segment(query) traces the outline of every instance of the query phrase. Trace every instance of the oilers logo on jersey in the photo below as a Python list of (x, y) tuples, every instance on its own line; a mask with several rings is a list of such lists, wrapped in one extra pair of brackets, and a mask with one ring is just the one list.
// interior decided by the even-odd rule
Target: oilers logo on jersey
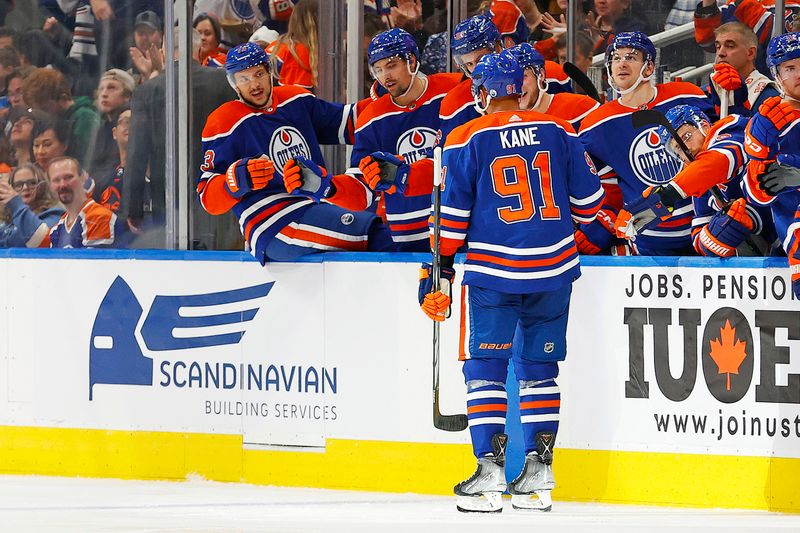
[(670, 181), (675, 174), (681, 169), (681, 162), (669, 155), (662, 144), (655, 128), (651, 128), (637, 135), (631, 145), (629, 153), (629, 165), (638, 179), (647, 185), (660, 185)]
[(399, 137), (397, 144), (397, 149), (396, 153), (402, 156), (407, 163), (412, 163), (418, 160), (425, 158), (429, 149), (433, 148), (437, 140), (437, 131), (430, 128), (418, 127), (407, 131)]
[(269, 145), (269, 157), (276, 163), (276, 171), (281, 173), (284, 166), (288, 160), (300, 156), (308, 159), (312, 159), (311, 151), (307, 142), (298, 129), (286, 125), (275, 130), (272, 135)]

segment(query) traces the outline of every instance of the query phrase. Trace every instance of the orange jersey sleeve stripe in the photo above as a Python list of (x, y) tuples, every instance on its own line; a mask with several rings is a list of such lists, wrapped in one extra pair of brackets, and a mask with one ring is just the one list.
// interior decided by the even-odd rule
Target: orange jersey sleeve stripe
[(216, 215), (224, 214), (228, 211), (239, 201), (229, 195), (224, 185), (224, 177), (221, 175), (216, 175), (208, 180), (202, 181), (198, 184), (197, 191), (200, 196), (202, 205), (209, 214)]

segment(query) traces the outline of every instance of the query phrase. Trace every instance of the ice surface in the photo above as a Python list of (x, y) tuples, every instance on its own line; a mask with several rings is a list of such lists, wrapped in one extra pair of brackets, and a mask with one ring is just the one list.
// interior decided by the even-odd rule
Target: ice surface
[(495, 532), (501, 533), (532, 532), (568, 533), (582, 531), (617, 533), (624, 532), (725, 532), (800, 531), (800, 516), (752, 511), (708, 510), (563, 502), (555, 501), (553, 511), (547, 514), (514, 511), (507, 500), (503, 513), (491, 515), (464, 514), (456, 512), (453, 497), (286, 488), (194, 480), (185, 482), (141, 481), (23, 476), (0, 476), (0, 531), (139, 532), (183, 531), (204, 532), (235, 531), (282, 532), (434, 532), (438, 533)]

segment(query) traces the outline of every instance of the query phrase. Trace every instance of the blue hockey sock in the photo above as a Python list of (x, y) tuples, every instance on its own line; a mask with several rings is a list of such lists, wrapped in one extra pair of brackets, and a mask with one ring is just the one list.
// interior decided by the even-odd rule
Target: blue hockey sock
[(499, 382), (481, 381), (476, 380), (467, 382), (468, 391), (467, 396), (467, 409), (470, 433), (473, 446), (473, 450), (476, 457), (482, 457), (492, 452), (491, 438), (498, 433), (505, 433), (505, 425), (507, 409), (507, 395), (504, 384)]
[(551, 432), (556, 435), (559, 427), (560, 395), (560, 390), (554, 379), (548, 379), (544, 381), (520, 381), (520, 410), (521, 420), (525, 442), (525, 453), (527, 454), (536, 449), (536, 435), (541, 432)]

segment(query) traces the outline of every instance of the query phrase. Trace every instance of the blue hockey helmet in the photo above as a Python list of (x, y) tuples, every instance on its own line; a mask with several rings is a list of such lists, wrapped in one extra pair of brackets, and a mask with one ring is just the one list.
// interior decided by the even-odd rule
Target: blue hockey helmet
[(419, 57), (419, 51), (416, 43), (411, 35), (403, 29), (397, 28), (393, 28), (379, 34), (372, 38), (368, 48), (368, 64), (371, 66), (383, 59), (398, 56), (409, 62), (410, 56)]
[(529, 43), (521, 43), (510, 48), (508, 50), (516, 59), (522, 68), (532, 68), (536, 70), (544, 69), (545, 61), (544, 57)]
[(224, 69), (230, 79), (234, 73), (259, 65), (263, 64), (268, 71), (270, 70), (270, 64), (269, 57), (262, 47), (252, 42), (248, 42), (236, 46), (227, 53)]
[(784, 62), (794, 59), (800, 58), (800, 32), (793, 32), (776, 36), (771, 39), (767, 47), (766, 58), (767, 65), (770, 69), (774, 77), (777, 77), (777, 67)]
[(501, 39), (499, 31), (490, 18), (483, 14), (479, 14), (458, 23), (453, 30), (453, 38), (451, 42), (452, 53), (456, 57), (482, 48), (486, 48), (494, 51), (496, 43)]
[(630, 48), (641, 51), (643, 54), (645, 63), (650, 62), (655, 62), (656, 58), (656, 49), (653, 43), (645, 33), (638, 31), (624, 32), (617, 34), (608, 47), (605, 54), (605, 58), (606, 64), (609, 64), (613, 53), (617, 50), (623, 48)]
[[(711, 122), (706, 114), (697, 107), (690, 105), (676, 105), (665, 113), (665, 118), (676, 132), (681, 127), (688, 124), (697, 127), (704, 135)], [(673, 157), (679, 158), (678, 154), (675, 153), (674, 146), (671, 142), (672, 136), (665, 126), (660, 126), (657, 132), (662, 144)]]
[[(485, 88), (490, 99), (495, 98), (521, 94), (523, 91), (522, 87), (524, 76), (524, 72), (522, 67), (511, 52), (504, 50), (499, 53), (488, 54), (482, 57), (473, 71), (471, 88), (473, 96), (478, 103), (481, 87)], [(481, 111), (485, 113), (485, 106)]]

